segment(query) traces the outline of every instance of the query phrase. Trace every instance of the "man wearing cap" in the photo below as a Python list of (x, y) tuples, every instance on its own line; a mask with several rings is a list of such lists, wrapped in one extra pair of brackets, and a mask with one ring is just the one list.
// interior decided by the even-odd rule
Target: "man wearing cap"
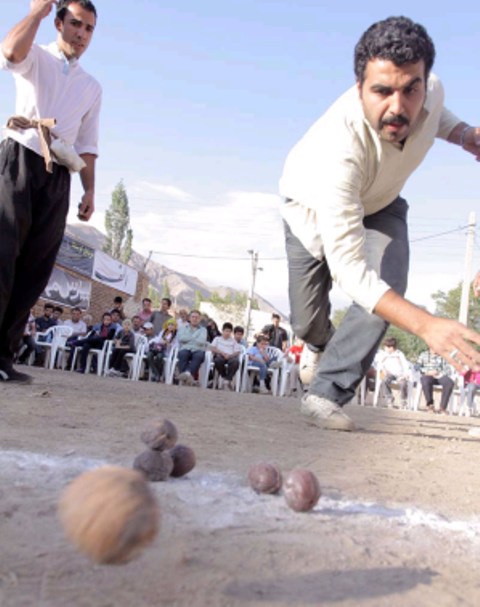
[[(68, 209), (70, 189), (70, 171), (79, 171), (84, 193), (79, 206), (79, 218), (88, 222), (94, 209), (95, 162), (98, 152), (98, 125), (101, 100), (101, 88), (97, 81), (81, 68), (78, 60), (89, 46), (96, 24), (96, 9), (90, 0), (31, 0), (29, 14), (12, 28), (3, 41), (0, 54), (0, 67), (11, 72), (15, 80), (17, 93), (16, 114), (7, 123), (6, 138), (0, 145), (0, 381), (29, 382), (31, 377), (14, 369), (12, 365), (13, 355), (20, 340), (30, 310), (47, 284), (63, 235)], [(39, 27), (55, 4), (57, 9), (54, 23), (57, 33), (57, 41), (45, 47), (33, 43)]]
[[(294, 147), (287, 158), (279, 187), (286, 201), (283, 207), (289, 275), (289, 289), (293, 332), (306, 342), (300, 365), (300, 379), (309, 386), (309, 392), (302, 398), (301, 411), (309, 423), (320, 427), (347, 431), (355, 428), (353, 422), (343, 411), (370, 366), (376, 351), (390, 322), (418, 336), (458, 370), (479, 367), (480, 355), (470, 343), (480, 344), (480, 335), (454, 320), (435, 317), (405, 299), (409, 257), (406, 202), (400, 195), (405, 182), (422, 161), (437, 137), (441, 138), (480, 158), (480, 129), (463, 122), (444, 107), (444, 92), (441, 82), (431, 71), (435, 55), (434, 46), (424, 27), (405, 17), (392, 17), (372, 25), (361, 37), (355, 48), (354, 65), (356, 84), (335, 102)], [(329, 293), (334, 280), (354, 301), (337, 331), (331, 325)]]

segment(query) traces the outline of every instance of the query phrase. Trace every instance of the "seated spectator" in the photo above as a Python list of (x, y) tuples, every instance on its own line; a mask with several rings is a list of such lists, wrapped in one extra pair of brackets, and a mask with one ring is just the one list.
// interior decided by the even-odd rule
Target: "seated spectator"
[(184, 325), (189, 323), (188, 315), (188, 311), (187, 310), (183, 308), (179, 310), (177, 319), (177, 328), (179, 328)]
[(233, 336), (235, 340), (238, 344), (242, 346), (247, 350), (248, 346), (246, 339), (244, 337), (245, 331), (243, 327), (238, 325), (236, 327), (235, 325), (233, 332)]
[(389, 406), (393, 406), (394, 400), (391, 384), (397, 382), (400, 388), (401, 407), (407, 406), (408, 391), (408, 387), (410, 375), (410, 369), (409, 364), (403, 352), (397, 349), (397, 340), (393, 336), (384, 340), (384, 350), (380, 355), (378, 361), (378, 370)]
[(63, 325), (72, 329), (72, 335), (68, 339), (66, 344), (70, 346), (69, 341), (71, 342), (75, 340), (80, 337), (84, 337), (87, 333), (87, 326), (82, 318), (82, 312), (79, 307), (75, 307), (71, 309), (71, 318), (64, 321)]
[(142, 309), (136, 314), (141, 318), (142, 323), (149, 322), (151, 318), (153, 313), (152, 305), (152, 301), (149, 297), (142, 298)]
[(128, 373), (128, 365), (125, 359), (126, 353), (135, 353), (135, 335), (132, 329), (132, 321), (129, 319), (124, 319), (122, 323), (122, 329), (114, 339), (114, 345), (110, 359), (110, 367), (108, 373), (111, 376), (122, 376), (126, 377)]
[(232, 380), (239, 367), (240, 361), (240, 356), (243, 350), (242, 346), (238, 344), (232, 335), (233, 327), (231, 323), (227, 322), (222, 325), (222, 334), (214, 338), (211, 344), (210, 349), (214, 355), (213, 359), (215, 368), (218, 372), (220, 377), (219, 382), (219, 389), (227, 389), (234, 390)]
[(207, 333), (206, 328), (200, 325), (201, 316), (199, 310), (192, 310), (189, 316), (189, 324), (183, 325), (178, 331), (177, 335), (179, 347), (178, 357), (179, 375), (178, 379), (181, 385), (193, 385), (194, 379), (198, 374), (199, 369), (205, 358), (205, 350), (207, 342)]
[(36, 334), (35, 356), (34, 365), (39, 366), (43, 366), (45, 359), (45, 349), (38, 343), (44, 341), (51, 341), (51, 336), (37, 335), (40, 333), (44, 333), (57, 324), (57, 322), (53, 316), (54, 306), (51, 302), (44, 305), (43, 315), (35, 319)]
[(24, 332), (18, 354), (17, 364), (26, 364), (28, 361), (30, 356), (35, 350), (35, 334), (36, 332), (35, 319), (31, 310), (27, 323), (25, 327)]
[(158, 336), (163, 329), (164, 323), (168, 320), (172, 318), (171, 314), (169, 312), (171, 305), (171, 300), (168, 298), (162, 298), (160, 308), (159, 310), (153, 312), (149, 320), (153, 323), (154, 327), (154, 334)]
[(53, 318), (54, 306), (52, 303), (45, 303), (43, 311), (43, 315), (39, 317), (35, 318), (36, 332), (43, 332), (47, 331), (51, 327), (56, 325), (56, 320)]
[(215, 338), (220, 336), (223, 334), (219, 331), (217, 323), (212, 319), (208, 319), (206, 324), (207, 334), (207, 342), (212, 343)]
[(266, 380), (268, 373), (268, 368), (272, 366), (274, 363), (278, 363), (274, 357), (270, 357), (267, 351), (267, 347), (269, 344), (268, 338), (260, 334), (257, 336), (256, 343), (248, 349), (247, 353), (250, 366), (258, 367), (259, 371), (260, 386), (259, 391), (262, 394), (267, 394), (270, 392), (266, 384)]
[(60, 306), (54, 306), (54, 311), (53, 309), (52, 317), (55, 321), (56, 325), (61, 325), (62, 323), (61, 317), (63, 314), (64, 309)]
[[(163, 372), (165, 359), (169, 354), (171, 350), (176, 344), (177, 327), (175, 319), (172, 318), (166, 321), (163, 329), (160, 334), (151, 338), (148, 343), (149, 347), (147, 357), (148, 366), (151, 371), (151, 381), (160, 382)], [(152, 323), (145, 323), (144, 328), (153, 332), (153, 327)]]
[(113, 316), (114, 312), (117, 312), (119, 316), (118, 316), (120, 324), (126, 317), (124, 310), (123, 302), (123, 298), (120, 296), (115, 296), (113, 302), (113, 307), (110, 312)]
[(300, 360), (304, 345), (303, 340), (297, 338), (292, 346), (288, 349), (286, 354), (288, 363), (289, 376), (288, 396), (296, 396), (298, 383), (300, 382), (299, 374)]
[(438, 385), (442, 386), (442, 392), (440, 406), (440, 413), (446, 413), (448, 405), (454, 386), (454, 382), (449, 376), (451, 369), (447, 362), (440, 356), (435, 353), (430, 349), (421, 353), (417, 360), (416, 367), (422, 374), (420, 379), (423, 392), (426, 400), (427, 410), (434, 412), (433, 386)]
[(284, 328), (280, 326), (280, 315), (276, 313), (272, 313), (272, 324), (267, 325), (263, 328), (261, 332), (268, 337), (269, 343), (270, 345), (280, 349), (284, 352), (287, 350), (288, 344), (288, 333)]
[(140, 316), (138, 315), (134, 315), (131, 320), (132, 320), (132, 331), (136, 334), (144, 335), (143, 325), (143, 322)]
[(467, 405), (472, 413), (474, 409), (474, 401), (477, 390), (480, 388), (480, 371), (475, 371), (469, 370), (464, 373), (464, 381), (467, 403)]
[(76, 343), (75, 348), (81, 348), (79, 368), (76, 371), (80, 373), (85, 373), (88, 354), (91, 349), (102, 349), (104, 345), (105, 341), (114, 339), (116, 331), (115, 327), (112, 326), (112, 316), (109, 312), (105, 312), (102, 318), (102, 322), (94, 326), (92, 332)]
[(87, 327), (87, 335), (93, 328), (93, 318), (91, 314), (85, 314), (83, 317), (83, 319)]
[(115, 335), (118, 335), (122, 329), (122, 320), (120, 312), (118, 309), (113, 309), (111, 313), (112, 325), (115, 329)]

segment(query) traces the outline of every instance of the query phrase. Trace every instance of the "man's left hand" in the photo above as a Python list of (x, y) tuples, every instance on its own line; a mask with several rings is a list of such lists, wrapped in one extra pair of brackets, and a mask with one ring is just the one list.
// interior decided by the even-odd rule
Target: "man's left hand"
[(78, 218), (82, 221), (89, 221), (94, 211), (94, 197), (93, 192), (85, 192), (79, 205), (78, 210)]

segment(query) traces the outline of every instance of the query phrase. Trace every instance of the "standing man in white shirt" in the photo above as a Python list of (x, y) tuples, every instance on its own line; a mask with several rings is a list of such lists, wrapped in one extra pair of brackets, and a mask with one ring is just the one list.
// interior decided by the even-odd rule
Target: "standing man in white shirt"
[[(443, 86), (431, 72), (435, 54), (434, 45), (424, 28), (404, 17), (392, 17), (373, 25), (363, 34), (355, 49), (355, 66), (356, 85), (337, 100), (294, 147), (287, 158), (279, 188), (286, 201), (283, 206), (289, 274), (289, 288), (293, 333), (306, 341), (300, 371), (301, 381), (309, 385), (309, 392), (302, 399), (302, 412), (311, 424), (338, 430), (354, 430), (354, 424), (341, 408), (354, 397), (356, 388), (369, 368), (389, 322), (422, 338), (458, 370), (479, 367), (480, 355), (469, 342), (480, 344), (480, 335), (455, 321), (435, 317), (405, 299), (409, 256), (406, 201), (399, 196), (404, 183), (421, 162), (437, 136), (460, 146), (480, 160), (480, 130), (463, 122), (444, 107)], [(354, 301), (337, 331), (331, 326), (329, 292), (334, 280)]]
[[(101, 101), (101, 88), (97, 81), (80, 67), (78, 60), (90, 44), (97, 18), (95, 6), (88, 0), (31, 0), (30, 13), (9, 31), (1, 46), (0, 68), (11, 72), (15, 80), (17, 96), (16, 113), (7, 123), (6, 137), (0, 145), (0, 381), (30, 383), (31, 377), (12, 368), (13, 353), (21, 335), (30, 310), (48, 282), (63, 235), (68, 210), (70, 189), (70, 171), (79, 171), (84, 192), (78, 211), (80, 220), (89, 221), (94, 209), (95, 164), (98, 153), (98, 126)], [(34, 41), (40, 24), (56, 7), (54, 23), (57, 33), (57, 41), (45, 47), (36, 45)]]

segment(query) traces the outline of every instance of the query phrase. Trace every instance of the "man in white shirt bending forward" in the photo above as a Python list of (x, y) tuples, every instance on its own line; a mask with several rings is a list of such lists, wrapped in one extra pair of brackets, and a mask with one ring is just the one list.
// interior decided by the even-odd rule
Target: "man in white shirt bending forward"
[[(300, 367), (300, 378), (310, 389), (302, 399), (301, 410), (309, 423), (326, 428), (349, 431), (354, 429), (354, 423), (343, 411), (369, 367), (390, 322), (420, 337), (459, 371), (480, 366), (480, 355), (469, 342), (480, 344), (480, 335), (456, 321), (438, 318), (404, 299), (407, 282), (409, 252), (407, 226), (407, 202), (399, 195), (404, 183), (421, 162), (437, 136), (459, 146), (480, 160), (480, 129), (463, 122), (445, 108), (443, 86), (431, 72), (435, 54), (434, 44), (423, 27), (404, 17), (392, 17), (372, 25), (356, 44), (354, 65), (356, 85), (339, 98), (292, 149), (287, 158), (279, 188), (285, 199), (283, 210), (289, 271), (289, 291), (293, 333), (306, 342)], [(354, 301), (336, 332), (331, 323), (329, 293), (334, 280)]]

